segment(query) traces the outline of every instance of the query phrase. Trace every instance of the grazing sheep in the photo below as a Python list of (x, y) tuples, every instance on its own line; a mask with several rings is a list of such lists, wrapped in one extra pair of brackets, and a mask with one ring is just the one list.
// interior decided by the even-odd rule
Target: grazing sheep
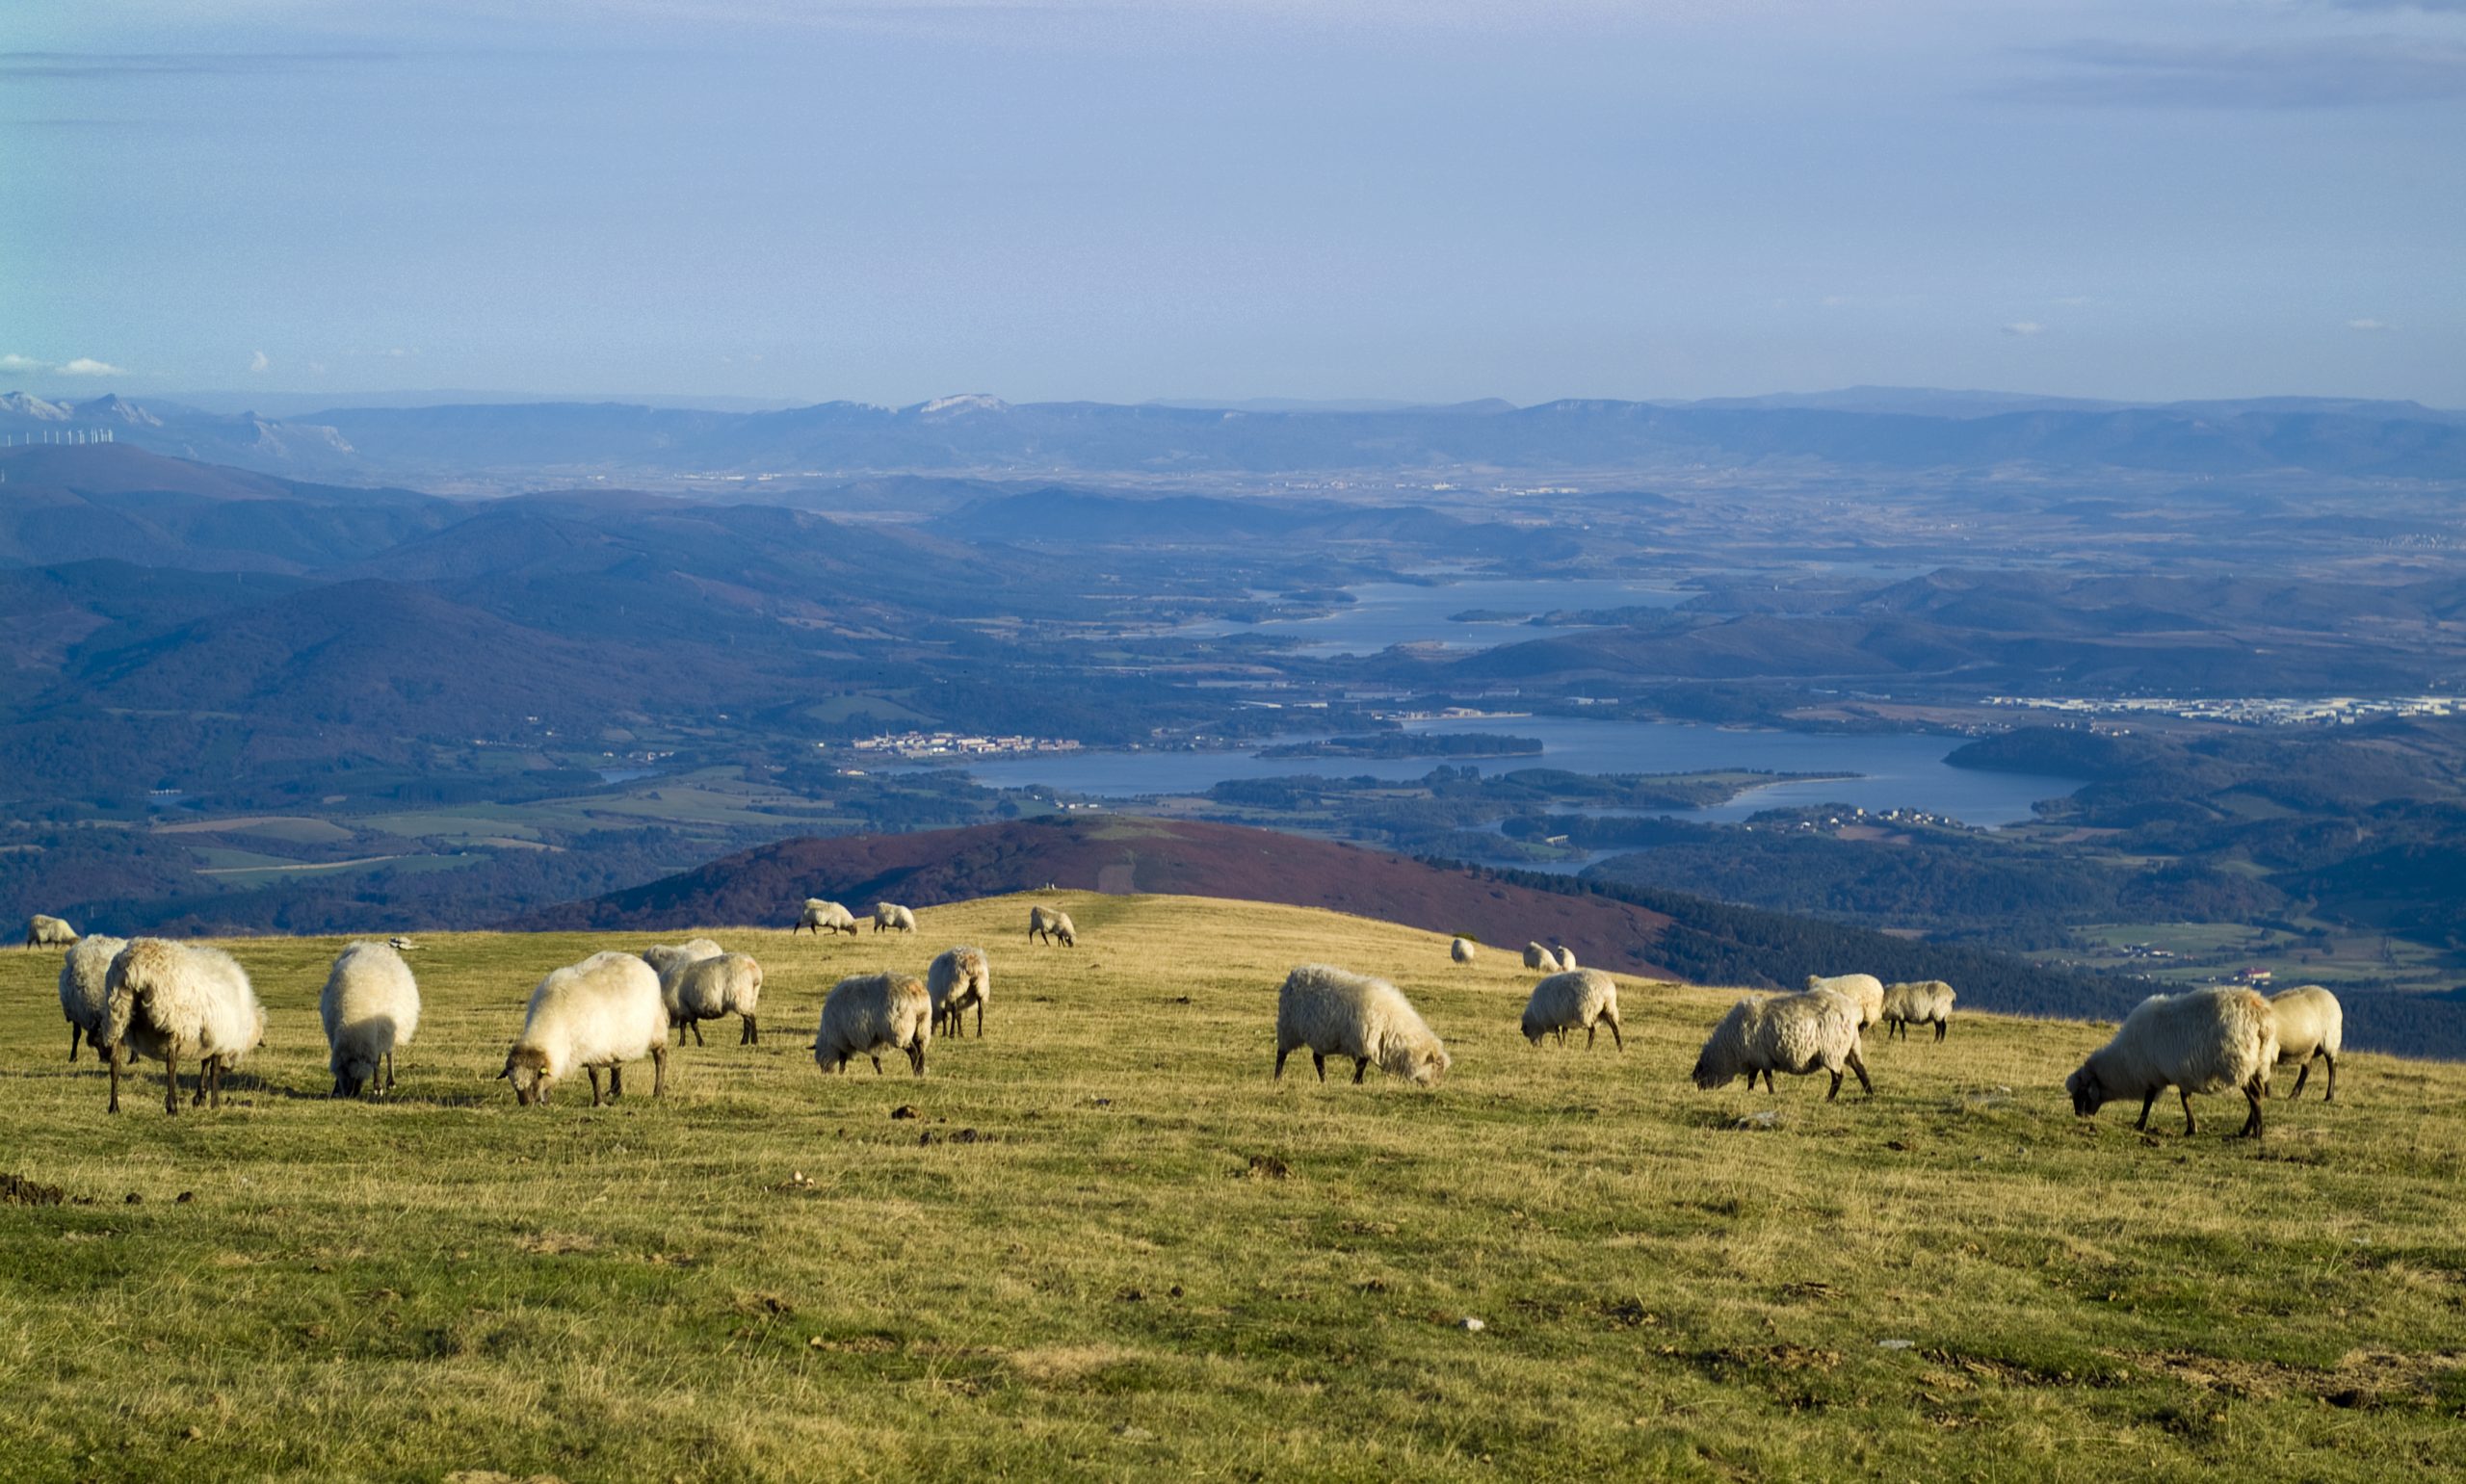
[(177, 1065), (183, 1054), (197, 1057), (197, 1075), (193, 1106), (219, 1105), (223, 1075), (262, 1040), (266, 1018), (244, 970), (230, 955), (219, 950), (154, 938), (131, 940), (114, 958), (108, 970), (104, 1044), (112, 1074), (109, 1111), (118, 1112), (120, 1071), (135, 1055), (162, 1060), (166, 1066), (166, 1113), (177, 1112)]
[(908, 907), (885, 901), (875, 903), (872, 916), (873, 931), (895, 930), (913, 933), (917, 928), (913, 912)]
[(1833, 976), (1807, 976), (1805, 991), (1828, 991), (1850, 1000), (1858, 1012), (1857, 1028), (1862, 1032), (1876, 1024), (1883, 1014), (1883, 985), (1876, 976), (1865, 974), (1850, 974)]
[(643, 951), (641, 958), (663, 979), (674, 970), (696, 960), (720, 956), (725, 950), (714, 941), (706, 938), (694, 938), (680, 945), (656, 945)]
[(1061, 910), (1039, 906), (1032, 906), (1029, 933), (1030, 941), (1057, 942), (1065, 947), (1075, 947), (1075, 927), (1068, 914)]
[(105, 935), (85, 936), (66, 954), (57, 982), (63, 1013), (71, 1028), (69, 1062), (75, 1062), (81, 1037), (100, 1055), (105, 1054), (108, 995), (108, 973), (113, 958), (126, 946), (124, 940)]
[(837, 902), (817, 898), (807, 898), (796, 926), (792, 928), (792, 936), (800, 929), (811, 930), (818, 938), (823, 932), (856, 934), (858, 930), (855, 919), (847, 907)]
[(1587, 1047), (1593, 1046), (1597, 1025), (1605, 1024), (1613, 1030), (1614, 1044), (1623, 1052), (1615, 981), (1603, 971), (1579, 969), (1549, 976), (1535, 984), (1521, 1020), (1521, 1031), (1532, 1044), (1538, 1046), (1544, 1034), (1556, 1031), (1560, 1046), (1564, 1046), (1568, 1030), (1581, 1028), (1587, 1031)]
[(925, 983), (911, 976), (881, 973), (845, 977), (832, 988), (823, 1008), (813, 1048), (816, 1064), (842, 1074), (853, 1055), (867, 1054), (879, 1076), (882, 1070), (879, 1053), (886, 1049), (905, 1052), (914, 1077), (925, 1075), (926, 1053), (932, 1033), (932, 1002)]
[(1897, 1035), (1905, 1038), (1910, 1025), (1933, 1025), (1935, 1041), (1941, 1042), (1948, 1034), (1949, 1019), (1955, 995), (1952, 987), (1941, 980), (1900, 982), (1885, 987), (1880, 1016), (1887, 1027), (1887, 1039)]
[(2326, 1063), (2327, 1084), (2323, 1102), (2334, 1100), (2337, 1055), (2342, 1049), (2343, 1018), (2342, 1006), (2332, 993), (2317, 984), (2292, 988), (2269, 997), (2276, 1027), (2279, 1044), (2274, 1065), (2299, 1064), (2300, 1070), (2288, 1099), (2298, 1098), (2316, 1057)]
[(2078, 1116), (2093, 1116), (2106, 1101), (2139, 1095), (2143, 1100), (2136, 1130), (2145, 1130), (2154, 1099), (2170, 1085), (2179, 1091), (2187, 1119), (2186, 1135), (2196, 1133), (2189, 1096), (2239, 1089), (2246, 1096), (2251, 1111), (2238, 1137), (2263, 1135), (2262, 1099), (2279, 1050), (2276, 1019), (2267, 1000), (2246, 987), (2218, 987), (2147, 998), (2127, 1016), (2109, 1044), (2091, 1054), (2064, 1082)]
[(956, 1036), (962, 1034), (961, 1013), (972, 1004), (976, 1011), (976, 1035), (982, 1039), (984, 1011), (989, 996), (990, 978), (988, 956), (979, 948), (961, 945), (943, 951), (931, 962), (927, 978), (928, 993), (932, 1005), (935, 1033), (947, 1033)]
[(1523, 964), (1526, 969), (1552, 972), (1559, 968), (1557, 957), (1553, 950), (1544, 947), (1535, 941), (1529, 941), (1523, 951)]
[(1868, 1097), (1875, 1092), (1863, 1061), (1856, 1004), (1840, 994), (1820, 990), (1739, 1001), (1719, 1022), (1703, 1046), (1692, 1075), (1699, 1089), (1722, 1088), (1744, 1072), (1751, 1086), (1760, 1073), (1768, 1090), (1773, 1090), (1773, 1072), (1807, 1075), (1821, 1067), (1832, 1077), (1825, 1102), (1837, 1099), (1845, 1068), (1855, 1073)]
[(71, 947), (77, 943), (79, 935), (66, 920), (36, 913), (30, 918), (24, 946), (29, 950), (40, 947)]
[(1450, 950), (1450, 955), (1453, 962), (1462, 966), (1471, 966), (1477, 958), (1477, 947), (1472, 941), (1460, 936), (1453, 939)]
[(1308, 1048), (1322, 1082), (1328, 1054), (1350, 1056), (1357, 1063), (1353, 1081), (1359, 1084), (1374, 1060), (1385, 1071), (1425, 1086), (1437, 1083), (1452, 1062), (1440, 1041), (1402, 993), (1386, 981), (1325, 965), (1305, 965), (1293, 968), (1279, 992), (1275, 1078), (1279, 1080), (1291, 1050)]
[(362, 941), (350, 944), (333, 963), (320, 1000), (321, 1018), (329, 1047), (329, 1069), (335, 1077), (332, 1097), (357, 1096), (362, 1090), (391, 1091), (395, 1084), (394, 1052), (411, 1041), (418, 1025), (422, 1002), (411, 971), (392, 945)]
[[(523, 1029), (511, 1048), (500, 1079), (511, 1080), (519, 1105), (546, 1104), (553, 1085), (580, 1066), (589, 1072), (595, 1106), (621, 1096), (621, 1063), (647, 1055), (654, 1061), (654, 1098), (664, 1096), (669, 1021), (658, 976), (642, 957), (607, 950), (546, 975), (531, 995)], [(606, 1099), (602, 1095), (600, 1069), (610, 1071)]]
[(661, 976), (662, 1000), (681, 1045), (690, 1028), (697, 1046), (705, 1044), (698, 1027), (701, 1020), (720, 1018), (732, 1013), (742, 1017), (740, 1045), (758, 1045), (758, 1007), (764, 974), (758, 962), (747, 954), (730, 952), (678, 964)]
[(1580, 968), (1571, 949), (1561, 945), (1557, 949), (1556, 967), (1562, 972), (1572, 972)]

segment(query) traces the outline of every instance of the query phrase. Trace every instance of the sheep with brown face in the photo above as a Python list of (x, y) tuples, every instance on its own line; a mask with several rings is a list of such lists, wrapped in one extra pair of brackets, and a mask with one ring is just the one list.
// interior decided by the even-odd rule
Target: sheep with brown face
[(976, 1034), (981, 1039), (984, 1033), (983, 1019), (990, 989), (989, 959), (983, 950), (972, 946), (958, 946), (946, 950), (931, 962), (926, 983), (932, 1007), (936, 1033), (962, 1034), (962, 1012), (973, 1006), (976, 1012)]

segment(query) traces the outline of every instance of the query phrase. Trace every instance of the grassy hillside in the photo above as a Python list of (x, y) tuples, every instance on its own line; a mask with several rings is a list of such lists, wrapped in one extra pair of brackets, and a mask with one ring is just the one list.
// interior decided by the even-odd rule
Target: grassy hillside
[[(1194, 898), (1062, 895), (1083, 931), (1076, 950), (1024, 946), (1021, 898), (928, 908), (915, 940), (727, 936), (769, 965), (765, 1044), (739, 1050), (732, 1027), (672, 1060), (671, 1097), (593, 1110), (579, 1080), (546, 1109), (517, 1109), (495, 1077), (530, 986), (546, 968), (646, 935), (436, 935), (414, 955), (430, 1008), (391, 1105), (331, 1104), (313, 1003), (334, 939), (239, 942), (271, 1010), (270, 1039), (223, 1110), (162, 1115), (155, 1076), (111, 1119), (91, 1060), (66, 1066), (50, 953), (0, 953), (0, 1171), (66, 1189), (69, 1205), (0, 1207), (0, 1451), (10, 1476), (743, 1478), (759, 1476), (1675, 1477), (2359, 1477), (2460, 1466), (2466, 1377), (2466, 1241), (2456, 1234), (2466, 1070), (2353, 1054), (2334, 1106), (2277, 1105), (2263, 1146), (2227, 1141), (2241, 1104), (2206, 1099), (2202, 1135), (2134, 1136), (2128, 1108), (2076, 1122), (2058, 1085), (2100, 1028), (1964, 1017), (1946, 1044), (1873, 1044), (1876, 1098), (1823, 1105), (1821, 1079), (1701, 1094), (1685, 1075), (1728, 993), (1626, 984), (1628, 1050), (1532, 1050), (1514, 1032), (1528, 977), (1496, 950), (1473, 972), (1450, 967), (1441, 936), (1322, 912)], [(1290, 963), (1320, 957), (1391, 974), (1456, 1053), (1441, 1088), (1269, 1080), (1274, 986)], [(818, 1075), (803, 1048), (833, 978), (974, 940), (995, 954), (987, 1039), (935, 1043), (925, 1078)]]

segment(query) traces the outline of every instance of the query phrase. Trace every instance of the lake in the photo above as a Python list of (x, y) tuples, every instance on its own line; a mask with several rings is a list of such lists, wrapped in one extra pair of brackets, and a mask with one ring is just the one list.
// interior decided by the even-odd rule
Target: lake
[(1489, 610), (1528, 616), (1561, 610), (1588, 610), (1637, 606), (1672, 607), (1693, 594), (1633, 581), (1598, 579), (1475, 579), (1432, 586), (1395, 583), (1368, 583), (1350, 587), (1355, 601), (1328, 616), (1250, 623), (1213, 619), (1178, 627), (1172, 632), (1195, 638), (1267, 634), (1294, 640), (1294, 653), (1319, 658), (1373, 655), (1399, 643), (1430, 642), (1470, 651), (1535, 638), (1553, 631), (1535, 628), (1521, 618), (1500, 622), (1451, 622), (1448, 615), (1473, 610)]
[[(1669, 773), (1725, 769), (1855, 773), (1856, 778), (1777, 784), (1753, 790), (1723, 805), (1680, 815), (1708, 822), (1739, 820), (1765, 809), (1830, 801), (1879, 811), (1910, 807), (1988, 828), (2027, 820), (2033, 801), (2068, 794), (2081, 785), (2074, 779), (1954, 768), (1943, 761), (1964, 740), (1926, 735), (1846, 735), (1731, 729), (1676, 723), (1551, 717), (1456, 719), (1407, 723), (1407, 730), (1499, 733), (1541, 739), (1542, 756), (1467, 761), (1486, 775), (1541, 766), (1587, 773)], [(1200, 794), (1221, 780), (1313, 773), (1403, 780), (1422, 777), (1446, 759), (1260, 759), (1244, 752), (1084, 752), (972, 764), (965, 770), (980, 783), (998, 788), (1042, 787), (1102, 798)]]

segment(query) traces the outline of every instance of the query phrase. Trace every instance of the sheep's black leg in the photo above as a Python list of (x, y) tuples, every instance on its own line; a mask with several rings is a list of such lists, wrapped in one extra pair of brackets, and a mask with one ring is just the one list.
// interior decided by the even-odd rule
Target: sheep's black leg
[(707, 1044), (702, 1033), (699, 1028), (699, 1023), (698, 1018), (690, 1022), (696, 1047), (700, 1047)]
[(975, 1033), (977, 1038), (981, 1040), (984, 1034), (984, 1002), (981, 997), (977, 1002), (975, 1007)]
[(384, 1089), (390, 1093), (396, 1085), (395, 1069), (395, 1060), (393, 1052), (389, 1049), (386, 1054), (385, 1062), (386, 1072), (384, 1085)]
[[(1863, 1059), (1857, 1049), (1853, 1048), (1846, 1056), (1846, 1065), (1856, 1074), (1866, 1096), (1872, 1097), (1874, 1093), (1872, 1082), (1863, 1064)], [(1839, 1080), (1836, 1076), (1836, 1087)]]
[(2187, 1136), (2192, 1135), (2196, 1131), (2196, 1127), (2188, 1090), (2178, 1087), (2179, 1095), (2184, 1110), (2187, 1122), (2186, 1133)]
[(1597, 1023), (1586, 1026), (1587, 1033), (1587, 1051), (1591, 1050), (1595, 1043), (1597, 1028)]
[(600, 1069), (594, 1065), (586, 1069), (593, 1089), (593, 1107), (604, 1106), (604, 1098)]
[(1830, 1073), (1830, 1083), (1825, 1100), (1828, 1103), (1836, 1100), (1843, 1081), (1843, 1073), (1837, 1070)]
[(119, 1048), (114, 1047), (104, 1054), (109, 1064), (110, 1078), (110, 1094), (107, 1113), (116, 1113), (120, 1110), (118, 1098), (122, 1054)]
[(869, 1053), (869, 1058), (878, 1074), (878, 1076), (882, 1074), (882, 1068), (878, 1054)]
[(1623, 1037), (1618, 1020), (1611, 1018), (1607, 1022), (1613, 1034), (1613, 1042), (1617, 1050), (1623, 1054)]
[(654, 1099), (658, 1100), (664, 1098), (666, 1065), (667, 1057), (664, 1048), (655, 1048), (653, 1052), (654, 1073)]
[(1369, 1057), (1356, 1057), (1356, 1070), (1352, 1081), (1356, 1084), (1361, 1083), (1364, 1080), (1369, 1062)]
[(911, 1044), (906, 1050), (911, 1065), (913, 1076), (920, 1078), (925, 1075), (926, 1057), (926, 1049), (924, 1044), (920, 1042)]
[(2146, 1132), (2148, 1119), (2158, 1093), (2154, 1088), (2145, 1095), (2142, 1109), (2135, 1127), (2137, 1131)]
[(82, 1032), (81, 1028), (72, 1023), (70, 1028), (70, 1051), (68, 1058), (69, 1062), (73, 1064), (76, 1060)]
[(2243, 1090), (2249, 1106), (2249, 1116), (2238, 1136), (2259, 1139), (2263, 1136), (2263, 1097), (2266, 1087), (2257, 1076)]
[(1935, 1024), (1934, 1035), (1933, 1039), (1939, 1043), (1946, 1039), (1949, 1028), (1949, 1020), (1938, 1020)]
[(2324, 1095), (2324, 1103), (2334, 1100), (2336, 1066), (2334, 1055), (2322, 1052), (2322, 1056), (2327, 1068), (2326, 1082), (2326, 1091)]
[(1314, 1065), (1319, 1080), (1324, 1083), (1325, 1059), (1324, 1054), (1314, 1050), (1312, 1054)]
[(2312, 1062), (2308, 1059), (2299, 1067), (2297, 1079), (2287, 1097), (2289, 1101), (2298, 1100), (2308, 1078)]
[(223, 1072), (226, 1064), (223, 1060), (218, 1057), (210, 1062), (211, 1079), (207, 1104), (211, 1108), (219, 1109)]

